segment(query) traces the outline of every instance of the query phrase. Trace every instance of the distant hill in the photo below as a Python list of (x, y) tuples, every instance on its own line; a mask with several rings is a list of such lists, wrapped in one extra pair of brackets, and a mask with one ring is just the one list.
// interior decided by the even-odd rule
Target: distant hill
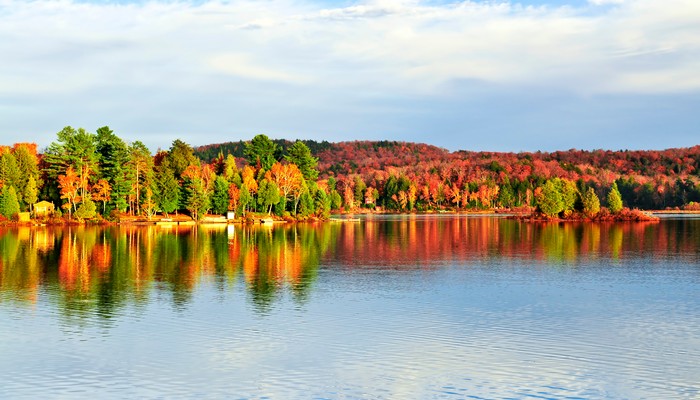
[[(388, 168), (413, 168), (425, 163), (466, 161), (487, 171), (498, 172), (516, 169), (518, 165), (528, 165), (538, 161), (539, 171), (547, 176), (572, 175), (581, 175), (590, 170), (605, 170), (618, 175), (635, 175), (653, 177), (661, 175), (671, 177), (699, 176), (700, 168), (700, 146), (659, 150), (594, 150), (590, 151), (573, 149), (565, 151), (547, 152), (478, 152), (461, 150), (454, 152), (429, 144), (393, 141), (352, 141), (331, 143), (326, 141), (303, 140), (314, 156), (318, 158), (321, 173), (331, 173), (332, 175), (365, 174), (374, 170), (382, 170)], [(239, 141), (195, 147), (195, 155), (208, 164), (220, 154), (243, 158), (244, 141)], [(274, 140), (282, 149), (283, 154), (293, 141)]]
[[(319, 161), (320, 178), (334, 177), (343, 186), (356, 186), (360, 180), (369, 187), (382, 189), (392, 177), (404, 177), (429, 192), (440, 192), (439, 187), (452, 188), (454, 192), (468, 184), (471, 189), (508, 185), (520, 196), (540, 186), (549, 179), (557, 177), (577, 182), (580, 187), (593, 186), (602, 198), (613, 181), (617, 182), (627, 206), (647, 209), (679, 206), (691, 201), (700, 202), (700, 146), (659, 150), (618, 150), (572, 150), (549, 152), (500, 152), (450, 151), (432, 145), (394, 141), (352, 141), (335, 143), (310, 141), (304, 141)], [(240, 141), (197, 147), (194, 153), (204, 161), (209, 163), (220, 153), (243, 157), (244, 142)], [(286, 148), (293, 143), (285, 140), (275, 140), (282, 148), (281, 158)], [(239, 165), (246, 163), (242, 158)]]

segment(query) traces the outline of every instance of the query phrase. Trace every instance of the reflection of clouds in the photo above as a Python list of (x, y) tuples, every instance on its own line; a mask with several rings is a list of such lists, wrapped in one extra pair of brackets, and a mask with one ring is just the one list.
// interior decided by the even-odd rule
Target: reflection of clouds
[[(620, 314), (600, 310), (610, 298), (594, 301), (593, 308), (574, 297), (547, 301), (533, 300), (523, 306), (506, 310), (493, 309), (488, 300), (451, 311), (443, 308), (455, 303), (442, 301), (439, 307), (419, 303), (414, 309), (401, 300), (401, 292), (393, 292), (387, 297), (384, 287), (359, 294), (353, 294), (324, 306), (317, 303), (303, 314), (286, 308), (270, 315), (263, 321), (247, 321), (233, 330), (228, 338), (212, 343), (207, 360), (223, 374), (236, 374), (242, 387), (254, 396), (267, 395), (277, 398), (325, 396), (332, 392), (341, 397), (384, 398), (424, 398), (476, 396), (486, 398), (521, 398), (526, 396), (597, 398), (679, 398), (698, 389), (694, 378), (700, 371), (700, 352), (688, 350), (689, 334), (700, 327), (689, 309), (669, 317), (668, 306), (640, 308), (641, 312)], [(558, 301), (562, 316), (546, 311)], [(322, 304), (331, 298), (317, 298)]]

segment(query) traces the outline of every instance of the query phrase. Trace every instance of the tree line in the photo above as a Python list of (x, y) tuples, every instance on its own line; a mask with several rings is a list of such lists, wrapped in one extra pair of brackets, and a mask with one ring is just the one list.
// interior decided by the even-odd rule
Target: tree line
[[(348, 210), (377, 209), (404, 212), (456, 209), (464, 210), (523, 207), (540, 207), (542, 194), (554, 194), (553, 188), (568, 188), (568, 198), (575, 198), (573, 211), (584, 211), (584, 203), (592, 204), (597, 197), (600, 206), (616, 209), (607, 198), (611, 192), (619, 193), (624, 207), (644, 209), (700, 208), (700, 147), (640, 151), (574, 150), (551, 152), (523, 152), (519, 153), (493, 152), (450, 151), (426, 144), (391, 141), (357, 141), (315, 144), (309, 140), (309, 147), (317, 150), (312, 154), (319, 159), (319, 176), (341, 195), (341, 208)], [(203, 157), (224, 148), (236, 148), (237, 143), (226, 143), (194, 149)], [(559, 213), (572, 211), (569, 206)]]
[(58, 206), (56, 215), (82, 220), (100, 217), (114, 219), (126, 213), (150, 218), (159, 212), (167, 216), (173, 213), (186, 212), (197, 221), (208, 213), (224, 214), (228, 211), (236, 211), (243, 216), (250, 212), (258, 212), (302, 219), (312, 217), (328, 218), (330, 211), (331, 199), (324, 186), (318, 183), (317, 160), (303, 142), (297, 141), (283, 151), (265, 135), (258, 135), (245, 144), (244, 161), (240, 168), (235, 156), (221, 154), (209, 163), (205, 163), (195, 156), (193, 148), (182, 140), (175, 140), (167, 151), (158, 151), (154, 156), (140, 140), (129, 144), (105, 126), (92, 133), (80, 128), (65, 127), (41, 155), (37, 153), (36, 145), (22, 143), (0, 149), (0, 213), (6, 218), (12, 218), (22, 211), (31, 211), (32, 205), (40, 198)]
[(176, 139), (169, 149), (152, 154), (142, 142), (127, 143), (106, 126), (93, 133), (68, 127), (57, 133), (57, 139), (39, 155), (36, 145), (23, 143), (0, 148), (0, 214), (10, 218), (20, 211), (31, 211), (31, 205), (39, 199), (48, 200), (58, 207), (59, 212), (71, 218), (88, 219), (97, 216), (114, 218), (125, 213), (148, 217), (156, 214), (187, 213), (197, 220), (209, 212), (219, 214), (235, 210), (240, 217), (255, 212), (300, 219), (314, 217), (327, 218), (332, 210), (352, 212), (367, 210), (402, 212), (422, 212), (438, 210), (475, 210), (501, 208), (536, 207), (546, 215), (566, 215), (576, 212), (590, 216), (603, 206), (614, 212), (618, 207), (618, 196), (622, 206), (644, 209), (679, 207), (694, 208), (700, 201), (700, 146), (659, 151), (591, 151), (573, 150), (549, 153), (451, 152), (431, 145), (390, 141), (327, 142), (272, 140), (264, 135), (257, 135), (251, 140), (195, 147)]

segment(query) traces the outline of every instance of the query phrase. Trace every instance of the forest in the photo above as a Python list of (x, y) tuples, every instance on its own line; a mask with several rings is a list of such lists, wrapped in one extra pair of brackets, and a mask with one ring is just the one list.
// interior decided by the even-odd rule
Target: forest
[[(700, 209), (700, 147), (642, 151), (580, 150), (509, 153), (460, 151), (452, 152), (432, 145), (391, 141), (357, 141), (336, 143), (304, 141), (318, 160), (319, 176), (342, 200), (332, 205), (346, 210), (377, 209), (403, 212), (441, 210), (491, 210), (500, 208), (533, 207), (548, 214), (582, 211), (586, 203), (590, 214), (597, 211), (596, 202), (615, 211), (623, 207), (646, 210), (674, 208)], [(245, 142), (231, 142), (195, 148), (195, 154), (203, 160), (213, 160), (220, 154), (231, 154), (240, 158)], [(276, 142), (282, 150), (292, 142), (281, 140)]]
[(700, 210), (700, 147), (640, 151), (580, 150), (510, 153), (460, 151), (452, 152), (432, 145), (391, 141), (328, 142), (272, 140), (265, 135), (257, 135), (250, 140), (195, 147), (176, 139), (169, 149), (153, 153), (140, 141), (128, 143), (106, 126), (92, 132), (68, 126), (57, 133), (56, 139), (40, 152), (35, 143), (16, 143), (10, 146), (0, 146), (0, 214), (4, 220), (16, 220), (20, 214), (35, 211), (32, 206), (42, 200), (50, 203), (55, 207), (48, 219), (73, 221), (96, 220), (116, 221), (128, 216), (150, 219), (156, 216), (187, 215), (198, 221), (208, 214), (223, 214), (233, 210), (240, 218), (257, 213), (291, 220), (327, 219), (332, 212), (420, 212), (530, 209), (547, 216), (615, 214), (625, 209), (673, 209)]

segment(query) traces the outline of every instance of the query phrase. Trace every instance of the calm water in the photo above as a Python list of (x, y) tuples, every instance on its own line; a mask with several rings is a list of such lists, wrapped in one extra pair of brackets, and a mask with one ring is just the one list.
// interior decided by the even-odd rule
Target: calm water
[(665, 219), (658, 223), (624, 224), (530, 224), (489, 217), (431, 216), (371, 219), (358, 223), (333, 223), (267, 227), (193, 227), (25, 228), (0, 230), (0, 398), (272, 398), (276, 399), (527, 398), (700, 399), (700, 219)]

